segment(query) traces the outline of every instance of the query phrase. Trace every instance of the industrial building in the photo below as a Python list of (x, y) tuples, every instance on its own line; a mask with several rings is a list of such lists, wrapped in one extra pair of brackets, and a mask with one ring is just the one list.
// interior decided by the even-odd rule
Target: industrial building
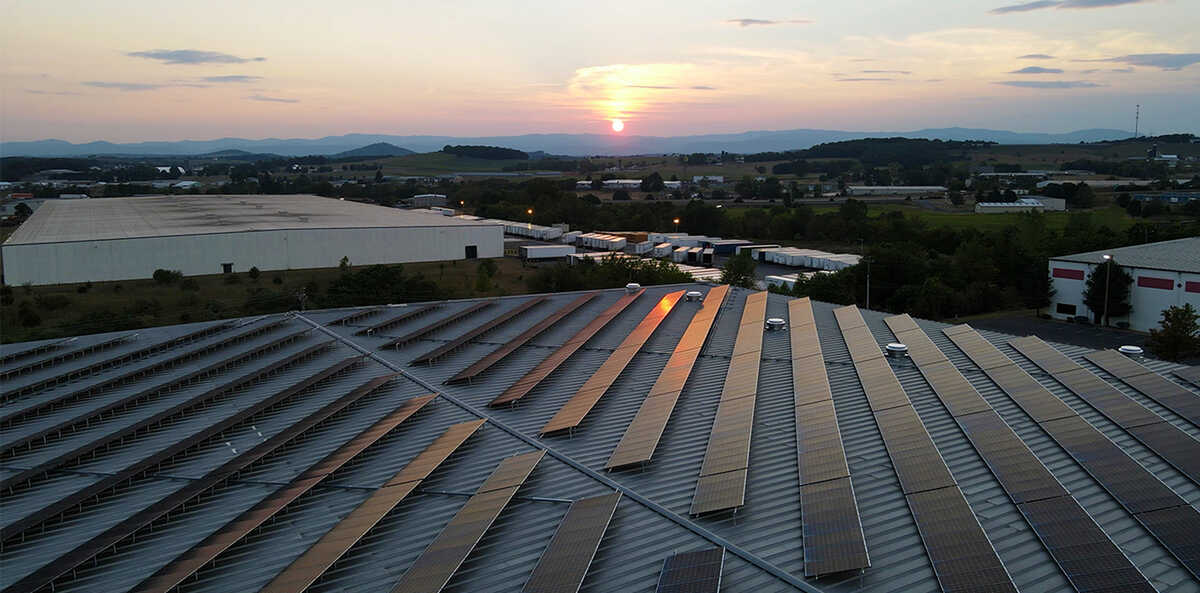
[(1110, 316), (1111, 325), (1127, 323), (1130, 328), (1143, 331), (1158, 327), (1162, 311), (1170, 307), (1190, 304), (1200, 311), (1200, 238), (1185, 238), (1176, 240), (1068, 255), (1050, 258), (1048, 264), (1054, 293), (1050, 307), (1050, 313), (1061, 320), (1084, 316), (1094, 321), (1103, 312), (1091, 310), (1083, 303), (1087, 277), (1105, 261), (1105, 255), (1113, 258), (1133, 279), (1130, 295), (1131, 314), (1122, 317)]
[(1066, 211), (1066, 199), (1038, 196), (1023, 197), (1011, 202), (976, 202), (974, 212), (979, 213), (1029, 212), (1058, 211)]
[(336, 267), (344, 256), (356, 265), (385, 264), (499, 257), (503, 255), (503, 226), (309, 195), (204, 195), (47, 201), (2, 244), (5, 282), (11, 285), (29, 284), (38, 285), (149, 278), (156, 269), (178, 270), (187, 276), (248, 271), (253, 266), (263, 271)]
[(856, 197), (861, 196), (887, 196), (892, 195), (919, 196), (940, 196), (945, 194), (949, 190), (943, 186), (847, 186), (846, 191), (847, 195)]
[(1200, 589), (1197, 442), (1200, 394), (1180, 376), (1187, 367), (1087, 349), (723, 286), (688, 284), (304, 312), (0, 346), (4, 407), (0, 589), (10, 592), (470, 592), (704, 593), (1069, 592), (1189, 593)]

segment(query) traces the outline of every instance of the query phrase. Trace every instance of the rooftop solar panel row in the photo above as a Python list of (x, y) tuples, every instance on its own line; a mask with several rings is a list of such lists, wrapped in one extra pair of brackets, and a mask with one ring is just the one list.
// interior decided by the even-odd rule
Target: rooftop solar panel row
[(662, 297), (653, 308), (619, 345), (600, 367), (539, 431), (544, 434), (576, 428), (617, 379), (629, 363), (680, 300), (685, 291), (675, 291)]
[[(1116, 377), (1144, 395), (1187, 420), (1196, 426), (1200, 426), (1200, 397), (1188, 390), (1114, 350), (1102, 350), (1086, 354), (1085, 358), (1106, 372)], [(1174, 373), (1200, 387), (1197, 381), (1188, 379), (1189, 374), (1178, 372)]]
[(247, 510), (173, 560), (132, 590), (136, 593), (167, 593), (209, 562), (275, 515), (290, 503), (321, 483), (333, 473), (412, 416), (436, 397), (431, 394), (408, 399), (390, 413), (361, 432), (337, 449), (314, 463), (289, 483), (276, 490), (253, 507)]
[(523, 589), (524, 593), (576, 593), (582, 584), (591, 563), (619, 503), (621, 496), (619, 492), (577, 500), (571, 505)]
[[(137, 337), (138, 333), (128, 333), (115, 336), (65, 352), (47, 358), (31, 361), (21, 366), (3, 370), (0, 374), (0, 381), (7, 381), (18, 375), (39, 369), (53, 366), (97, 352), (117, 346)], [(44, 351), (41, 347), (27, 351), (28, 353)], [(17, 358), (25, 355), (25, 353), (18, 353)], [(72, 340), (64, 340), (62, 344), (68, 343)]]
[(395, 475), (343, 518), (329, 531), (259, 591), (261, 593), (298, 593), (304, 591), (413, 491), (483, 424), (486, 420), (475, 420), (452, 425)]
[(1191, 367), (1187, 369), (1174, 371), (1176, 375), (1195, 386), (1200, 388), (1200, 367)]
[(0, 366), (4, 365), (8, 365), (22, 359), (52, 351), (61, 348), (67, 344), (73, 342), (76, 338), (64, 338), (62, 339), (49, 341), (32, 346), (24, 347), (19, 345), (12, 348), (6, 348), (3, 355), (0, 355)]
[[(661, 373), (606, 464), (608, 470), (647, 462), (651, 459), (678, 399), (729, 289), (728, 285), (720, 285), (710, 289), (703, 302), (700, 310), (695, 314), (673, 352), (665, 368)], [(731, 500), (723, 496), (724, 501)]]
[(526, 395), (543, 380), (551, 374), (573, 354), (620, 313), (645, 292), (645, 288), (623, 295), (617, 301), (570, 338), (554, 352), (489, 403), (489, 406), (498, 406), (518, 401)]
[(421, 328), (415, 330), (397, 338), (392, 339), (381, 345), (379, 349), (399, 348), (421, 339), (443, 328), (451, 325), (480, 311), (495, 305), (496, 301), (491, 300), (475, 303), (458, 312), (454, 313), (447, 317), (435, 321)]
[(448, 384), (472, 380), (525, 344), (548, 329), (553, 325), (598, 296), (599, 292), (591, 292), (579, 296), (506, 343), (445, 381)]
[(424, 315), (432, 312), (441, 308), (441, 304), (433, 304), (414, 308), (408, 307), (404, 307), (400, 313), (373, 325), (357, 330), (354, 335), (371, 335), (383, 331)]
[[(189, 482), (168, 496), (126, 518), (99, 534), (71, 549), (12, 586), (14, 591), (33, 591), (43, 586), (152, 523), (163, 518), (189, 500), (288, 444), (307, 431), (338, 413), (391, 380), (394, 376), (384, 376), (371, 379), (250, 449), (242, 452), (220, 466)], [(338, 371), (327, 371), (318, 375), (319, 379), (306, 381), (300, 386), (294, 386), (288, 395), (280, 395), (271, 405), (277, 404), (330, 377)], [(237, 420), (249, 419), (255, 412), (250, 412)], [(223, 423), (228, 427), (234, 425), (231, 418)], [(270, 406), (262, 406), (258, 412)]]
[(655, 593), (717, 593), (721, 587), (721, 581), (724, 564), (725, 548), (713, 548), (675, 554), (665, 559)]
[(483, 324), (472, 329), (447, 343), (413, 359), (409, 364), (431, 364), (475, 339), (510, 321), (530, 309), (546, 301), (547, 297), (541, 296), (526, 300), (516, 307)]
[(377, 314), (381, 309), (377, 307), (368, 308), (353, 310), (339, 317), (337, 317), (325, 323), (327, 325), (342, 325), (351, 324)]
[[(1193, 544), (1179, 545), (1163, 526), (1145, 518), (1146, 514), (1166, 509), (1182, 509), (1174, 512), (1177, 523), (1171, 529), (1185, 528), (1200, 534), (1200, 514), (1166, 485), (1032, 378), (975, 331), (965, 325), (943, 330), (958, 347), (972, 359), (993, 361), (985, 373), (1023, 409), (1107, 491), (1138, 520), (1194, 575), (1200, 576), (1200, 559)], [(1000, 358), (1009, 361), (1006, 365), (994, 364)], [(1070, 413), (1055, 413), (1064, 409)], [(1163, 530), (1161, 536), (1155, 530)]]

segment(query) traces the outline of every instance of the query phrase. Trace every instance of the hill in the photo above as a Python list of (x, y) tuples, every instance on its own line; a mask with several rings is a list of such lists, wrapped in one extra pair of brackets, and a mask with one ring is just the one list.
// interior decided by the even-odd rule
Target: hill
[(415, 152), (387, 142), (378, 142), (352, 150), (345, 151), (332, 155), (335, 158), (356, 158), (377, 157), (406, 156)]

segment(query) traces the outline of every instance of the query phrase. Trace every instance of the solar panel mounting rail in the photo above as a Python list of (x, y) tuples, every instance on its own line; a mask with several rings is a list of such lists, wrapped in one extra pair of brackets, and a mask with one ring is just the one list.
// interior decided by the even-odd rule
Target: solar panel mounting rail
[(555, 414), (540, 430), (541, 435), (572, 429), (578, 426), (600, 399), (604, 396), (640, 349), (662, 322), (674, 309), (685, 292), (681, 290), (664, 295), (600, 366), (571, 398), (561, 406)]
[(969, 590), (973, 587), (994, 591), (1016, 591), (1015, 585), (950, 472), (857, 307), (852, 305), (835, 309), (834, 313), (909, 507), (912, 513), (935, 575), (943, 591)]
[(640, 289), (633, 293), (628, 293), (619, 298), (615, 303), (591, 321), (555, 351), (488, 404), (493, 407), (516, 402), (524, 397), (553, 372), (597, 333), (633, 302), (644, 293), (646, 289)]
[(411, 361), (409, 365), (431, 364), (479, 337), (510, 321), (523, 313), (547, 300), (546, 296), (539, 296), (524, 301), (512, 309), (481, 325), (475, 327), (453, 340), (419, 356)]
[(642, 464), (650, 461), (700, 352), (729, 290), (729, 285), (719, 285), (709, 289), (699, 310), (693, 317), (663, 370), (645, 398), (641, 406), (608, 460), (605, 467), (610, 470)]
[(582, 295), (571, 301), (500, 347), (446, 380), (446, 385), (465, 381), (469, 382), (502, 360), (510, 354), (561, 320), (599, 295), (599, 292), (590, 292)]
[[(6, 592), (19, 593), (32, 593), (141, 529), (166, 516), (185, 502), (235, 475), (242, 470), (288, 444), (309, 430), (338, 413), (393, 379), (393, 374), (371, 379), (248, 450), (243, 452), (197, 479), (189, 481), (181, 488), (59, 556), (41, 568), (12, 585)], [(356, 357), (342, 362), (287, 390), (287, 395), (277, 395), (269, 405), (255, 406), (252, 412), (241, 416), (237, 421), (241, 422), (266, 409), (284, 401), (340, 372), (360, 359)], [(226, 419), (223, 424), (227, 430), (235, 424)]]
[(732, 355), (728, 367), (689, 513), (694, 515), (738, 508), (744, 504), (750, 452), (766, 310), (766, 292), (753, 292), (746, 297)]
[[(1200, 427), (1200, 398), (1193, 392), (1164, 377), (1114, 350), (1102, 350), (1089, 353), (1084, 356), (1088, 361), (1107, 372), (1154, 401), (1195, 425)], [(1176, 371), (1175, 374), (1186, 379), (1186, 371)], [(1200, 386), (1196, 381), (1191, 382)]]
[(802, 539), (805, 576), (811, 577), (866, 568), (871, 565), (849, 470), (810, 299), (806, 297), (788, 301), (788, 312), (795, 411)]
[(496, 301), (484, 301), (473, 304), (458, 312), (452, 314), (406, 334), (388, 341), (380, 346), (379, 349), (399, 348), (407, 345), (471, 315), (494, 305)]
[[(217, 434), (260, 409), (266, 409), (291, 396), (293, 390), (299, 391), (336, 373), (362, 359), (351, 357), (334, 364), (326, 369), (242, 410), (227, 418), (146, 457), (121, 470), (82, 489), (51, 502), (34, 513), (11, 522), (0, 529), (0, 541), (6, 542), (33, 526), (64, 513), (86, 501), (134, 477), (213, 435)], [(107, 435), (52, 460), (53, 467), (44, 464), (12, 478), (22, 477), (22, 481), (30, 479), (29, 473), (41, 474), (79, 457), (110, 442), (115, 441), (166, 420), (182, 410), (172, 408), (120, 431)], [(309, 357), (329, 346), (332, 342), (325, 342), (309, 348), (233, 383), (234, 386), (256, 382), (291, 364)], [(212, 398), (233, 388), (226, 387), (208, 392), (203, 397), (211, 393)]]
[(1138, 402), (1034, 336), (1008, 340), (1010, 345), (1073, 393), (1194, 482), (1200, 484), (1200, 442), (1190, 436)]
[(359, 329), (354, 335), (371, 335), (401, 324), (439, 309), (443, 305), (437, 304), (434, 304), (416, 308), (408, 308), (404, 312), (365, 328)]
[(407, 399), (391, 412), (324, 457), (308, 466), (302, 473), (177, 557), (132, 589), (132, 593), (167, 593), (282, 510), (289, 504), (321, 483), (339, 469), (356, 458), (359, 454), (401, 425), (436, 397), (433, 393)]
[(1138, 521), (1193, 575), (1200, 578), (1200, 547), (1195, 544), (1194, 533), (1200, 533), (1200, 514), (1183, 499), (1033, 378), (968, 325), (959, 325), (942, 330), (945, 334), (1057, 443), (1070, 454), (1085, 471)]
[(387, 481), (270, 581), (259, 593), (301, 593), (317, 580), (351, 548), (411, 493), (473, 434), (487, 421), (482, 419), (452, 425)]
[(576, 500), (571, 505), (523, 589), (523, 593), (575, 593), (579, 590), (621, 498), (619, 491), (607, 494)]
[(1153, 593), (1155, 589), (1124, 554), (990, 405), (954, 366), (909, 315), (886, 317), (885, 322), (899, 341), (909, 347), (910, 358), (953, 418), (1074, 588), (1078, 593), (1108, 593), (1116, 586), (1131, 593)]

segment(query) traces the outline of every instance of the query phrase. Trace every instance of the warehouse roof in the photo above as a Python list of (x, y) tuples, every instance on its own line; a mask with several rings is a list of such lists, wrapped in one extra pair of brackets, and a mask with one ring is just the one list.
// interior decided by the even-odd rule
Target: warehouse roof
[[(994, 356), (975, 364), (958, 345), (965, 327), (922, 321), (899, 331), (913, 347), (913, 358), (882, 358), (876, 345), (897, 340), (887, 315), (761, 293), (692, 284), (652, 287), (636, 296), (617, 290), (305, 312), (10, 345), (0, 348), (0, 373), (4, 380), (0, 589), (25, 592), (53, 582), (54, 591), (289, 591), (334, 592), (556, 590), (596, 592), (651, 591), (660, 582), (716, 570), (723, 592), (821, 591), (938, 591), (941, 572), (962, 556), (933, 542), (971, 536), (963, 522), (977, 522), (1004, 570), (982, 576), (1005, 579), (1023, 593), (1070, 591), (1069, 579), (1046, 548), (1064, 533), (1071, 542), (1057, 553), (1094, 552), (1110, 541), (1119, 552), (1066, 566), (1074, 579), (1107, 578), (1112, 590), (1138, 590), (1117, 576), (1143, 578), (1163, 593), (1200, 592), (1200, 583), (1146, 528), (1146, 521), (1083, 468), (1099, 449), (1077, 461), (993, 382)], [(951, 413), (964, 391), (935, 393), (916, 364), (925, 359), (913, 332), (924, 333), (974, 389), (1069, 494), (1033, 501), (1077, 502), (1101, 530), (1079, 530), (1079, 521), (1028, 514), (1009, 498), (1031, 475), (1001, 484), (1006, 465), (981, 457), (987, 439), (969, 440), (962, 429), (989, 412)], [(1185, 513), (1200, 501), (1200, 487), (1131, 436), (1149, 424), (1127, 429), (1098, 412), (1008, 345), (1009, 335), (980, 332), (1076, 417), (1183, 500), (1167, 512)], [(936, 449), (931, 460), (948, 466), (953, 484), (913, 493), (904, 461), (915, 431), (880, 431), (904, 406), (884, 409), (870, 384), (892, 374)], [(1085, 348), (1050, 345), (1162, 419), (1158, 439), (1178, 430), (1194, 440), (1200, 429), (1084, 359)], [(664, 423), (651, 460), (631, 468), (604, 469), (622, 437), (652, 415)], [(860, 533), (870, 567), (806, 578), (806, 563), (838, 560), (842, 546), (820, 547), (821, 536)], [(692, 515), (699, 481), (744, 475), (745, 498), (734, 509)], [(829, 435), (844, 451), (846, 477), (815, 482), (803, 460), (811, 437), (829, 445)], [(838, 493), (823, 494), (822, 485), (852, 480), (857, 507), (840, 524), (815, 521)], [(928, 492), (951, 492), (970, 505), (964, 518), (914, 501)], [(733, 434), (747, 438), (747, 456), (709, 456), (705, 445)], [(540, 433), (561, 411), (582, 415), (572, 430)], [(1196, 397), (1171, 375), (1179, 366), (1146, 360), (1159, 378)], [(831, 398), (799, 405), (826, 378)], [(786, 318), (788, 331), (761, 331), (763, 318)], [(698, 581), (666, 590), (716, 591), (714, 581)], [(699, 477), (714, 466), (732, 462), (746, 469)], [(667, 559), (697, 562), (690, 570), (663, 570)], [(596, 381), (609, 385), (588, 408), (574, 404), (593, 395)], [(750, 400), (751, 424), (728, 421)], [(725, 555), (703, 558), (675, 554), (723, 548)], [(837, 418), (810, 424), (831, 401)], [(751, 380), (753, 399), (730, 386)], [(1010, 440), (1000, 449), (1005, 459), (1016, 453)]]
[(1122, 266), (1194, 273), (1200, 273), (1200, 236), (1167, 241), (1053, 257), (1052, 260), (1094, 264), (1102, 264), (1104, 255), (1110, 255)]
[(292, 229), (382, 228), (480, 225), (485, 223), (311, 195), (182, 195), (80, 200), (48, 200), (5, 241), (5, 245), (117, 239)]

